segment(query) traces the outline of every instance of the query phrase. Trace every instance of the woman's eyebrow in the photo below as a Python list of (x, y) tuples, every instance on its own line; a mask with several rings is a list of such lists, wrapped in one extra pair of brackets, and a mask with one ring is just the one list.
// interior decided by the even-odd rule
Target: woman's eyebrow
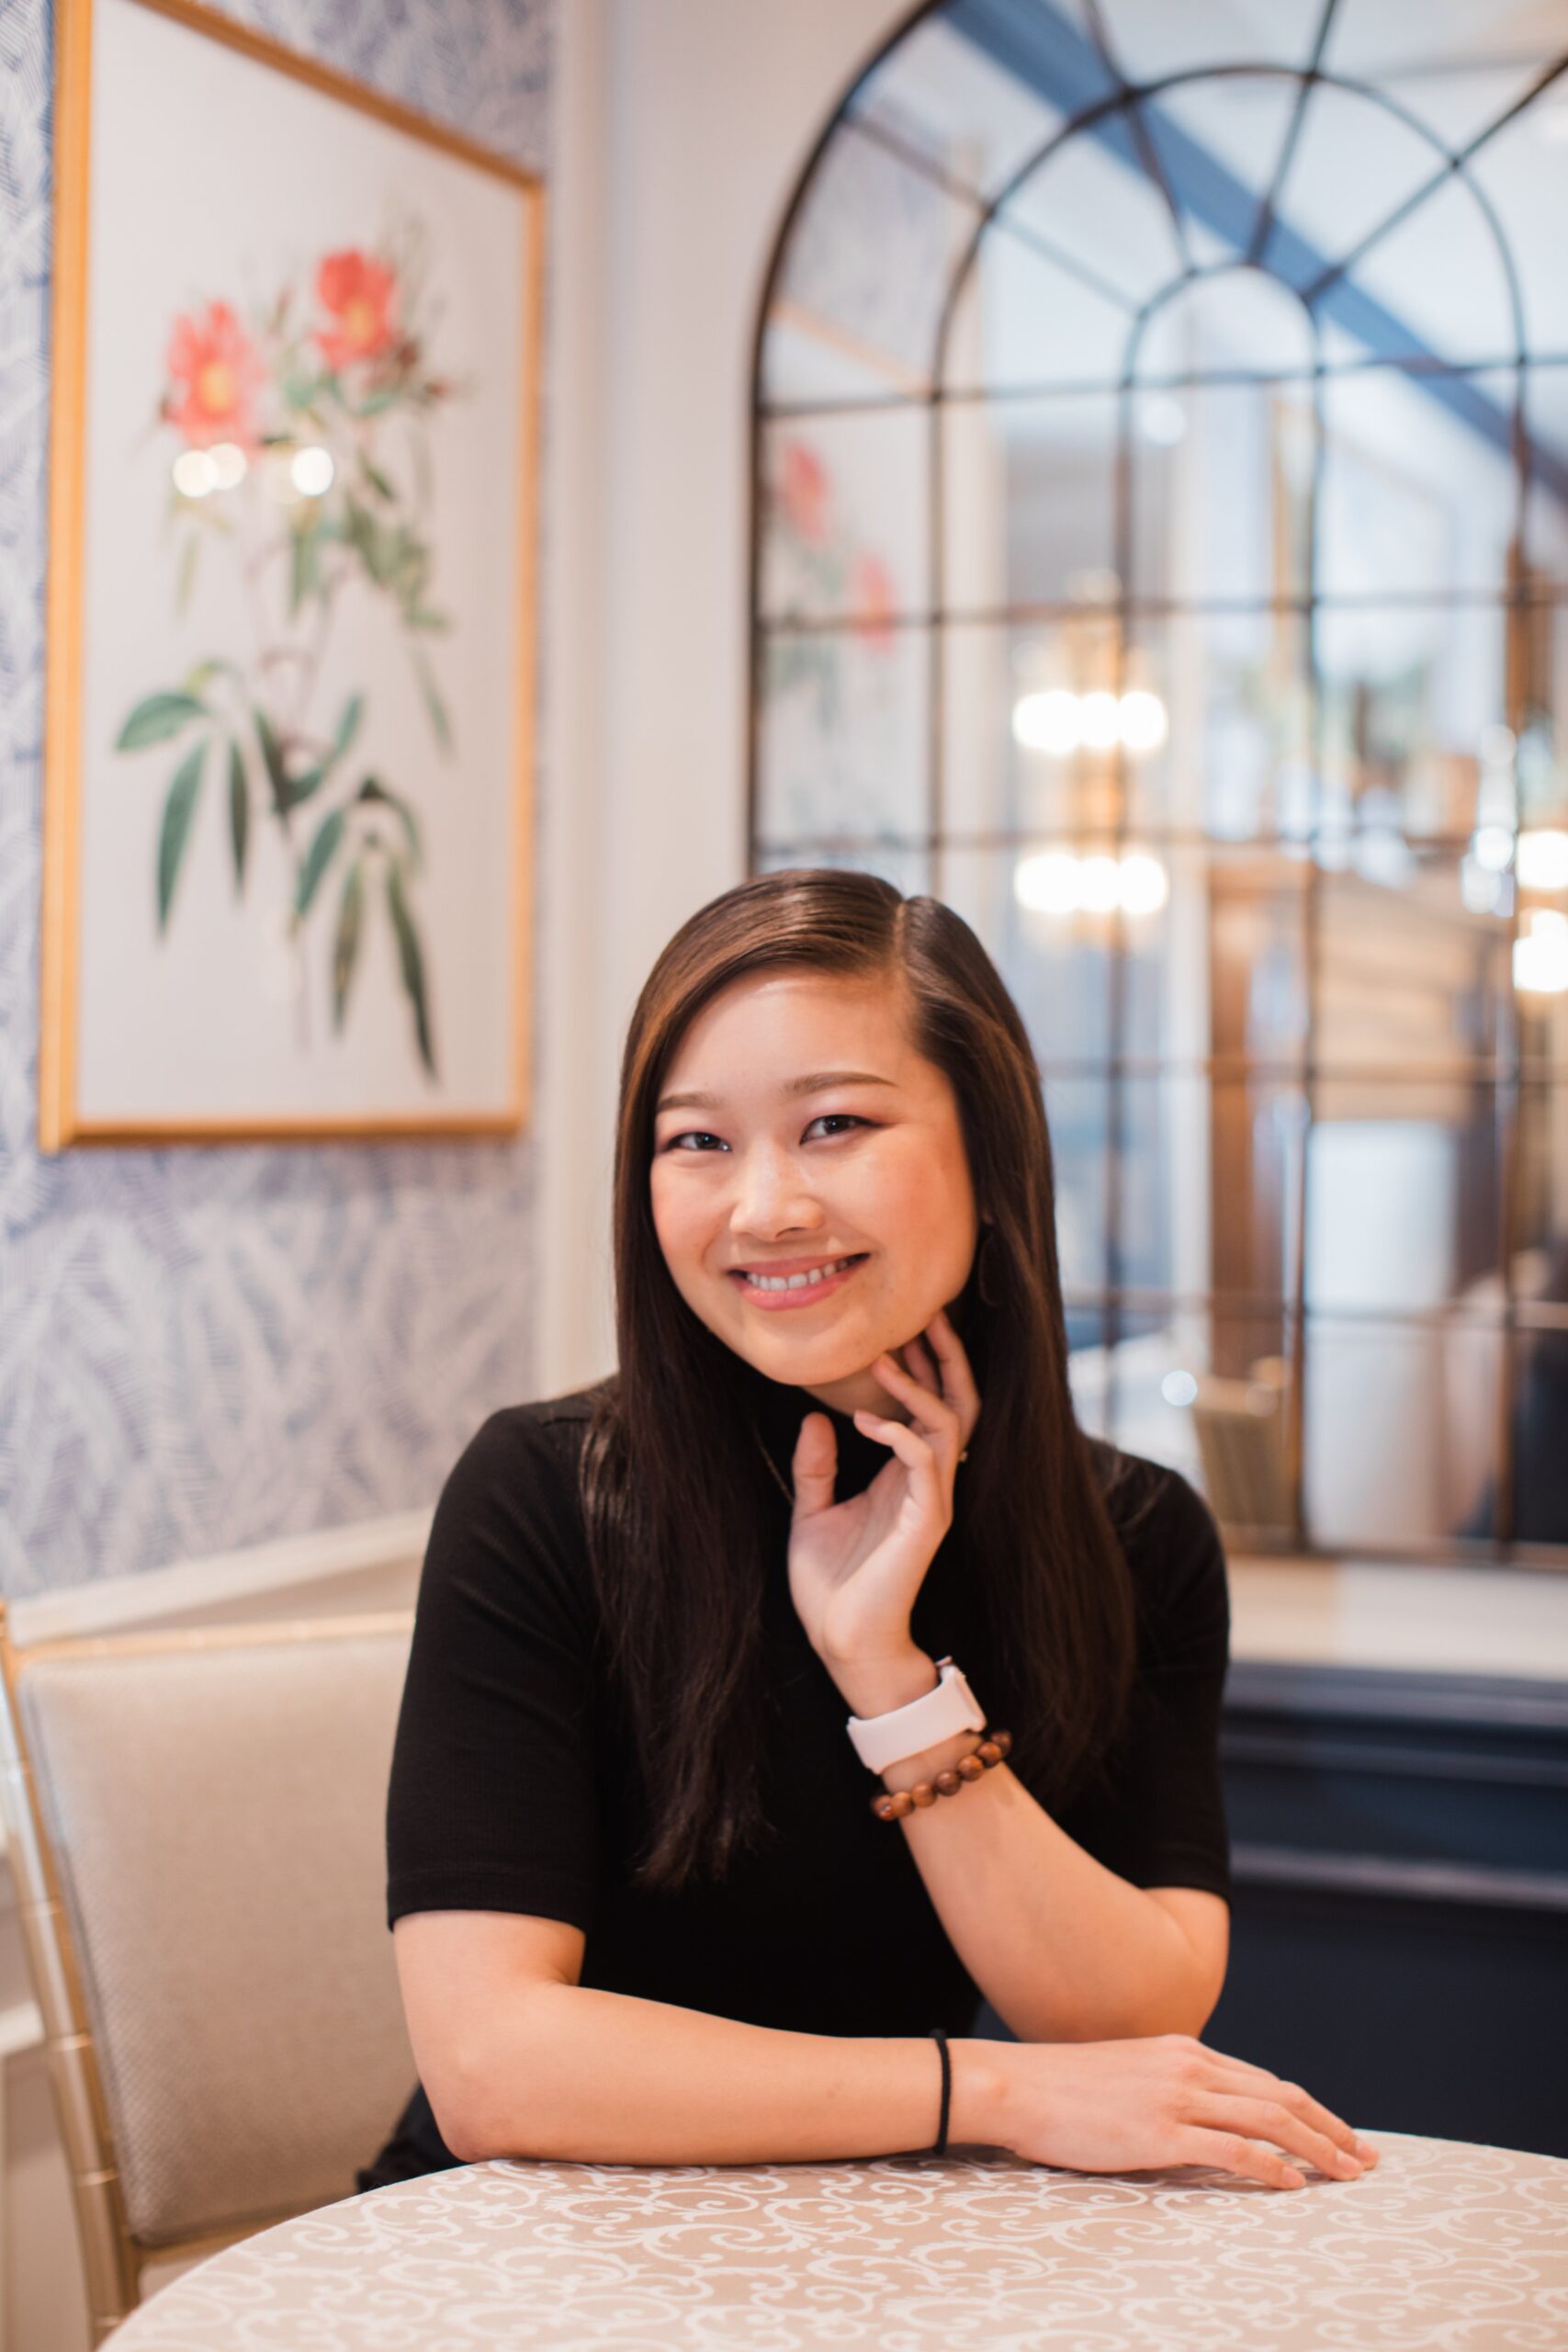
[[(896, 1081), (874, 1073), (851, 1070), (831, 1070), (809, 1073), (788, 1081), (782, 1091), (790, 1096), (799, 1096), (837, 1086), (858, 1084), (895, 1087)], [(665, 1094), (655, 1106), (658, 1113), (678, 1108), (714, 1110), (722, 1107), (720, 1099), (701, 1090)]]

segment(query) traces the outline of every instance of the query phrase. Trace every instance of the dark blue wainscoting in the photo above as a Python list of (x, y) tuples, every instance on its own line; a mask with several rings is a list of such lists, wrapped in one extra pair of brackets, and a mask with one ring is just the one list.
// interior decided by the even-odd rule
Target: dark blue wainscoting
[(1222, 1747), (1235, 1880), (1230, 1973), (1204, 2041), (1299, 2082), (1359, 2127), (1427, 2133), (1568, 2156), (1568, 1692), (1562, 1684), (1475, 1677), (1235, 1663), (1227, 1686)]

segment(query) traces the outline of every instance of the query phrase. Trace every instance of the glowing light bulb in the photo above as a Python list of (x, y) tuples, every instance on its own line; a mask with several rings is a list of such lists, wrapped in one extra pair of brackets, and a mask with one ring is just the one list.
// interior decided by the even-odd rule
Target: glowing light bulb
[(234, 488), (243, 481), (248, 469), (248, 459), (243, 447), (233, 443), (214, 444), (209, 452), (214, 473), (214, 486), (219, 489)]
[(1024, 695), (1014, 706), (1011, 727), (1015, 739), (1024, 747), (1061, 758), (1077, 749), (1082, 738), (1082, 721), (1078, 697), (1068, 690), (1056, 688)]
[(1121, 695), (1118, 710), (1118, 725), (1121, 740), (1131, 752), (1144, 752), (1155, 750), (1165, 741), (1168, 732), (1168, 717), (1164, 703), (1157, 695), (1145, 689), (1132, 689)]
[(1152, 914), (1166, 903), (1168, 897), (1168, 880), (1165, 867), (1159, 860), (1147, 853), (1128, 852), (1120, 860), (1120, 902), (1125, 912), (1134, 916)]
[(1526, 932), (1513, 944), (1513, 976), (1516, 988), (1522, 992), (1540, 994), (1568, 993), (1568, 916), (1552, 910), (1535, 910), (1528, 916)]
[(217, 485), (217, 471), (209, 451), (191, 448), (184, 451), (174, 460), (172, 474), (176, 490), (186, 498), (196, 499), (208, 495)]
[(1079, 902), (1079, 861), (1068, 852), (1052, 851), (1021, 858), (1014, 871), (1014, 893), (1020, 904), (1031, 910), (1058, 916), (1073, 913)]
[(1096, 913), (1111, 913), (1121, 903), (1122, 890), (1121, 868), (1118, 860), (1107, 854), (1094, 854), (1083, 858), (1079, 869), (1079, 902), (1086, 910)]
[(303, 496), (319, 497), (329, 489), (334, 477), (334, 466), (330, 453), (323, 447), (312, 445), (299, 447), (294, 454), (288, 470), (295, 489)]
[(1079, 703), (1083, 741), (1087, 748), (1096, 751), (1108, 751), (1114, 747), (1120, 733), (1120, 706), (1117, 697), (1107, 690), (1096, 689), (1084, 694)]
[(1559, 891), (1568, 888), (1568, 831), (1544, 828), (1522, 831), (1518, 837), (1516, 860), (1516, 874), (1522, 888), (1541, 891)]

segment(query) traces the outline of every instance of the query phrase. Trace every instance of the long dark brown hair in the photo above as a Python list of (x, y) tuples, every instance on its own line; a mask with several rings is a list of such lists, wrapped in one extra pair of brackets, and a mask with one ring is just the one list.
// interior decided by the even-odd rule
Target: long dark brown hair
[(759, 1796), (762, 1712), (761, 1602), (769, 1491), (733, 1354), (681, 1298), (658, 1241), (650, 1200), (656, 1101), (692, 1019), (731, 982), (779, 967), (902, 982), (919, 1052), (945, 1074), (954, 1091), (983, 1235), (984, 1286), (972, 1274), (952, 1313), (974, 1367), (983, 1406), (959, 1492), (966, 1550), (982, 1579), (988, 1703), (1015, 1730), (1014, 1765), (1047, 1800), (1066, 1790), (1111, 1742), (1125, 1713), (1134, 1666), (1135, 1625), (1132, 1582), (1105, 1506), (1106, 1450), (1079, 1430), (1073, 1408), (1055, 1238), (1053, 1166), (1038, 1070), (1021, 1018), (984, 946), (955, 910), (863, 872), (798, 868), (753, 878), (711, 900), (681, 927), (654, 965), (631, 1018), (622, 1064), (614, 1192), (618, 1373), (599, 1390), (583, 1454), (583, 1503), (609, 1659), (626, 1701), (654, 1823), (636, 1875), (650, 1888), (716, 1875), (765, 1828)]

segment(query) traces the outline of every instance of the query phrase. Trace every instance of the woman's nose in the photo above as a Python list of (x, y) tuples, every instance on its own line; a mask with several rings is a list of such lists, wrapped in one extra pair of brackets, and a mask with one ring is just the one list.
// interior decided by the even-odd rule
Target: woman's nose
[(731, 1223), (737, 1229), (765, 1236), (787, 1229), (812, 1229), (821, 1223), (821, 1212), (793, 1156), (786, 1152), (763, 1150), (746, 1154), (738, 1164)]

